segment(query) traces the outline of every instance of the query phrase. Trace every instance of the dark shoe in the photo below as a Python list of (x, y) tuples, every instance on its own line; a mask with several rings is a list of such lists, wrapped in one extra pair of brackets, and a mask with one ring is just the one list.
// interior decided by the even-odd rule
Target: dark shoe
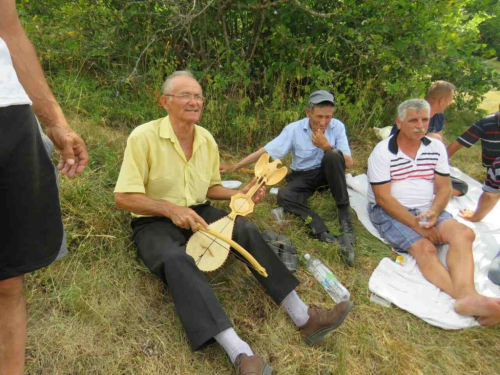
[(454, 196), (462, 196), (468, 193), (468, 185), (466, 182), (454, 177), (451, 177), (452, 187), (454, 191)]
[(323, 232), (315, 236), (319, 241), (327, 243), (333, 243), (337, 242), (337, 238), (327, 232)]
[(281, 253), (284, 253), (297, 254), (297, 249), (295, 246), (291, 245), (284, 245), (283, 243), (279, 243), (279, 246), (281, 250)]
[(338, 237), (337, 241), (339, 246), (340, 252), (342, 258), (346, 263), (350, 267), (354, 266), (355, 251), (351, 243), (347, 234), (342, 234), (342, 235)]
[(267, 242), (275, 241), (277, 238), (277, 236), (275, 232), (269, 230), (265, 230), (267, 231), (262, 232), (261, 237)]
[(312, 346), (322, 341), (325, 335), (339, 327), (347, 316), (352, 308), (354, 302), (348, 301), (344, 301), (337, 304), (334, 308), (329, 310), (312, 307), (308, 309), (309, 318), (308, 322), (303, 326), (299, 328), (303, 337), (305, 338), (307, 345)]
[(286, 236), (284, 235), (279, 235), (276, 237), (276, 241), (284, 245), (291, 246), (292, 246), (291, 240)]
[(280, 254), (280, 258), (290, 272), (295, 273), (298, 267), (298, 262), (297, 255), (289, 252), (281, 251)]
[(346, 234), (349, 239), (352, 246), (356, 246), (356, 239), (352, 225), (351, 221), (349, 220), (341, 220), (339, 221), (342, 234)]
[(256, 356), (248, 356), (247, 354), (241, 353), (236, 359), (235, 363), (237, 375), (272, 375), (272, 369), (269, 364), (264, 362), (260, 357)]
[(280, 250), (279, 252), (279, 256), (281, 260), (285, 265), (290, 272), (295, 273), (298, 267), (297, 248), (292, 245), (291, 240), (287, 236), (283, 235), (279, 235), (273, 243), (274, 245), (279, 246)]
[(277, 256), (280, 256), (281, 250), (281, 248), (274, 242), (269, 242), (268, 244), (269, 246), (272, 250)]

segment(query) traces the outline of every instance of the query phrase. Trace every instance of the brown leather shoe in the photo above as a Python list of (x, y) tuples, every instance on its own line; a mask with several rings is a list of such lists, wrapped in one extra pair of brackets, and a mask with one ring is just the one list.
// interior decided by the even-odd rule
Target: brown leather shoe
[(315, 307), (311, 307), (307, 310), (310, 317), (306, 324), (299, 328), (303, 337), (305, 338), (307, 345), (311, 346), (323, 340), (324, 336), (331, 331), (332, 331), (339, 327), (347, 316), (352, 308), (354, 302), (344, 301), (339, 303), (332, 309), (328, 310)]
[(237, 375), (272, 375), (272, 369), (269, 364), (264, 362), (260, 357), (256, 356), (248, 356), (247, 354), (241, 353), (236, 359), (235, 363)]

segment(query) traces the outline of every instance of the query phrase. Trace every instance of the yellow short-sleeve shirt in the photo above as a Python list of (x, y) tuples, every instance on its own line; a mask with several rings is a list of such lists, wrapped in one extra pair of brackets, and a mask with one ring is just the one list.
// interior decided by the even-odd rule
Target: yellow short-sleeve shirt
[[(205, 128), (195, 125), (192, 157), (187, 160), (173, 129), (168, 116), (139, 126), (131, 133), (128, 139), (123, 161), (114, 193), (142, 193), (154, 199), (169, 201), (174, 204), (187, 207), (205, 202), (208, 189), (212, 186), (221, 184), (218, 147), (212, 135)], [(132, 214), (134, 216), (145, 216)]]

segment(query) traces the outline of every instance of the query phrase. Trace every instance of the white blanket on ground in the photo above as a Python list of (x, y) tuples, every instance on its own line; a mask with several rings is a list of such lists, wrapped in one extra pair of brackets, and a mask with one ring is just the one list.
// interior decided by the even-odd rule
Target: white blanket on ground
[[(454, 299), (427, 281), (423, 276), (418, 268), (415, 259), (408, 254), (404, 254), (405, 260), (402, 264), (396, 263), (389, 258), (384, 258), (373, 272), (369, 282), (370, 291), (403, 309), (417, 316), (432, 325), (447, 329), (461, 329), (478, 325), (474, 318), (459, 315), (453, 311)], [(480, 223), (471, 223), (458, 217), (459, 210), (463, 208), (475, 210), (479, 197), (482, 192), (482, 184), (476, 181), (455, 168), (451, 168), (452, 175), (463, 180), (469, 184), (469, 190), (466, 196), (451, 199), (446, 209), (455, 219), (473, 229), (476, 235), (476, 239), (473, 245), (475, 281), (476, 290), (483, 295), (493, 297), (500, 297), (500, 286), (495, 285), (488, 279), (487, 275), (491, 261), (500, 249), (500, 205), (496, 206), (494, 210)], [(367, 195), (368, 182), (366, 174), (354, 177), (348, 174), (347, 179), (351, 206), (356, 212), (359, 219), (372, 235), (385, 242), (371, 223), (368, 215), (367, 206), (368, 202)], [(444, 245), (438, 248), (439, 257), (444, 265), (448, 246)]]

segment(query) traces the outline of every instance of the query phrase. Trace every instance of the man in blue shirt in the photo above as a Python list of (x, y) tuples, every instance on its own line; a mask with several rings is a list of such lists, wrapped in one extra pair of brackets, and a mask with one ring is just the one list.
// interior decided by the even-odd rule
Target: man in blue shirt
[[(285, 127), (279, 136), (257, 151), (248, 156), (233, 166), (222, 168), (222, 171), (234, 171), (253, 163), (263, 154), (267, 152), (274, 159), (281, 159), (291, 152), (292, 156), (291, 172), (287, 177), (288, 185), (280, 190), (277, 197), (279, 205), (287, 211), (300, 217), (307, 222), (311, 229), (310, 234), (321, 241), (331, 243), (337, 240), (348, 265), (352, 266), (354, 262), (354, 247), (355, 239), (349, 211), (349, 199), (345, 176), (345, 170), (352, 167), (353, 163), (344, 124), (333, 117), (334, 107), (334, 98), (332, 94), (324, 90), (319, 90), (310, 95), (308, 108), (306, 110), (306, 117)], [(339, 221), (343, 233), (338, 239), (331, 235), (327, 227), (319, 215), (307, 205), (307, 200), (316, 190), (328, 187), (337, 204)]]

